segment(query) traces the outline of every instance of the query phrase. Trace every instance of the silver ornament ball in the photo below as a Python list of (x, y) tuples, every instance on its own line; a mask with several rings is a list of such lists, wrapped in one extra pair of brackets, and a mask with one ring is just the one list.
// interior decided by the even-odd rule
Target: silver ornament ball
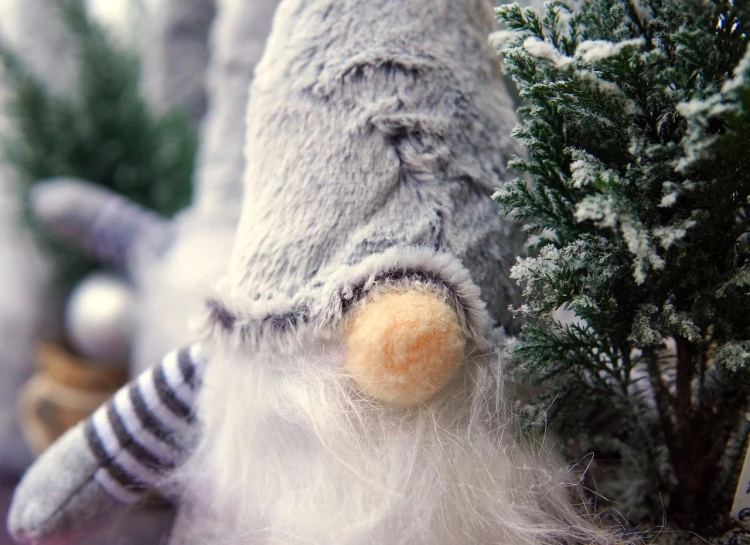
[(94, 273), (86, 278), (74, 289), (67, 303), (65, 318), (66, 331), (71, 344), (82, 356), (106, 364), (127, 364), (135, 329), (135, 295), (132, 288), (117, 276), (105, 273)]

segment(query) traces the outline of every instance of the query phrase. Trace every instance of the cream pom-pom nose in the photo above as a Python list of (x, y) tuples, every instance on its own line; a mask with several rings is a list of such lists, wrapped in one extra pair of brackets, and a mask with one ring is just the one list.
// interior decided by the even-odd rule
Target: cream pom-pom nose
[(442, 297), (433, 292), (415, 290), (387, 292), (365, 303), (350, 320), (345, 341), (347, 350), (345, 366), (359, 390), (371, 397), (396, 405), (407, 406), (427, 401), (445, 387), (454, 376), (464, 357), (466, 338), (455, 312)]

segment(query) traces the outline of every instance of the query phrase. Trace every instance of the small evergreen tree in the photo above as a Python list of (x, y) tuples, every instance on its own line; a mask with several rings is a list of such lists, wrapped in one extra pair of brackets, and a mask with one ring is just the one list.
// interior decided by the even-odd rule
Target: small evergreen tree
[[(56, 94), (25, 66), (21, 56), (0, 42), (0, 59), (5, 69), (3, 75), (11, 91), (8, 113), (13, 124), (12, 134), (2, 143), (5, 158), (18, 176), (22, 193), (26, 195), (33, 184), (47, 178), (68, 176), (83, 179), (110, 189), (151, 210), (170, 217), (189, 203), (192, 192), (192, 176), (197, 139), (187, 114), (176, 111), (160, 118), (152, 112), (140, 90), (140, 63), (137, 55), (122, 47), (105, 27), (92, 19), (87, 10), (85, 0), (64, 0), (59, 3), (60, 15), (75, 45), (77, 69), (74, 88), (70, 94)], [(90, 258), (37, 232), (53, 256), (59, 277), (66, 284), (74, 283), (96, 265)]]
[[(584, 0), (574, 9), (561, 2), (548, 3), (543, 13), (513, 4), (497, 8), (502, 29), (494, 36), (506, 69), (518, 86), (522, 100), (517, 136), (528, 151), (527, 158), (516, 158), (512, 166), (526, 177), (511, 181), (495, 194), (504, 214), (520, 219), (529, 233), (532, 256), (520, 260), (511, 273), (522, 287), (526, 303), (515, 311), (529, 318), (515, 351), (529, 378), (547, 387), (535, 407), (563, 437), (585, 440), (594, 451), (617, 453), (626, 470), (649, 484), (642, 505), (652, 514), (634, 522), (661, 522), (664, 506), (670, 523), (706, 534), (717, 533), (728, 515), (750, 426), (745, 416), (750, 404), (750, 54), (750, 2), (743, 0)], [(610, 414), (618, 425), (605, 431), (593, 425), (591, 414), (599, 409)], [(564, 322), (554, 318), (556, 309), (571, 310), (576, 319)]]

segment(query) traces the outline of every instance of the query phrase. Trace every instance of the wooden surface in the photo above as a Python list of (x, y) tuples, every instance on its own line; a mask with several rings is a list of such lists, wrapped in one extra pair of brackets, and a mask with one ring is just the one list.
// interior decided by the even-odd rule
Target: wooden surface
[[(169, 508), (140, 508), (135, 510), (123, 524), (105, 535), (101, 535), (89, 541), (84, 545), (165, 545), (173, 518), (173, 510)], [(0, 545), (13, 545), (14, 543), (8, 535), (5, 526), (6, 516), (15, 483), (14, 479), (0, 476), (0, 511), (3, 521), (0, 531)]]

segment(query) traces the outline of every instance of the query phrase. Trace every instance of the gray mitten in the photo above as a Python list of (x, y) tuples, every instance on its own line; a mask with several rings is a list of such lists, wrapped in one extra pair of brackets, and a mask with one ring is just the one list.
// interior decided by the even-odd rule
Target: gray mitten
[(193, 406), (206, 362), (198, 344), (166, 355), (162, 362), (122, 389), (89, 419), (68, 432), (31, 467), (16, 490), (8, 517), (8, 527), (12, 536), (20, 543), (57, 545), (75, 543), (113, 524), (149, 491), (160, 486), (170, 471), (182, 461), (196, 434)]
[(107, 493), (94, 477), (100, 466), (92, 452), (88, 449), (85, 434), (85, 426), (81, 424), (72, 429), (37, 461), (14, 495), (13, 506), (9, 514), (8, 525), (9, 532), (20, 543), (74, 543), (93, 531), (97, 531), (127, 512), (126, 505)]
[(163, 252), (174, 238), (174, 228), (167, 220), (152, 212), (145, 209), (112, 191), (85, 181), (69, 178), (55, 178), (36, 184), (31, 191), (31, 201), (34, 214), (43, 227), (71, 245), (76, 246), (96, 257), (103, 262), (118, 267), (133, 270), (140, 262), (152, 260)]

